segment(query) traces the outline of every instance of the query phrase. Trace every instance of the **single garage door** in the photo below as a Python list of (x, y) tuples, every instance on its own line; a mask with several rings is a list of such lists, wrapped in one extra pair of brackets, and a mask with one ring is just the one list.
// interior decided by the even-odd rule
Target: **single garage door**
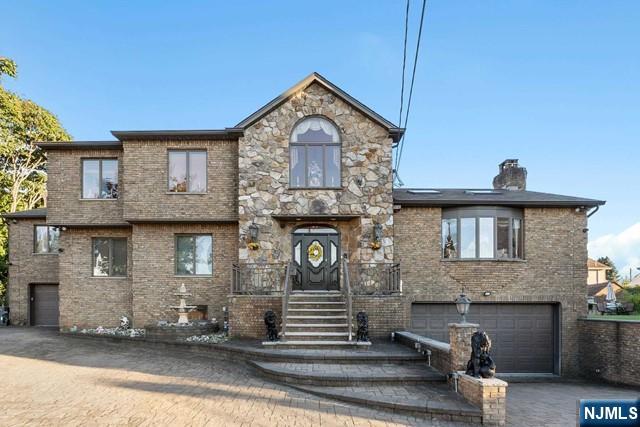
[[(469, 322), (480, 324), (480, 329), (487, 332), (492, 341), (492, 349), (491, 353), (499, 372), (512, 373), (554, 373), (556, 358), (557, 323), (555, 320), (556, 306), (551, 304), (487, 304), (477, 303), (471, 305), (467, 318)], [(440, 341), (449, 342), (447, 324), (461, 321), (454, 304), (416, 303), (412, 305), (411, 331)]]
[(58, 290), (58, 286), (50, 284), (34, 284), (31, 288), (31, 326), (58, 326), (59, 311)]

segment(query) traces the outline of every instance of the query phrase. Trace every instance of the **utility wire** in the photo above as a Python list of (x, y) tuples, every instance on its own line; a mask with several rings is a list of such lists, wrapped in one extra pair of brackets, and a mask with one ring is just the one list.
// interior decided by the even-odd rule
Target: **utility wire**
[(417, 65), (419, 54), (420, 44), (425, 12), (426, 8), (426, 0), (423, 0), (422, 6), (421, 17), (418, 34), (416, 49), (414, 59), (412, 75), (407, 106), (404, 123), (405, 131), (399, 143), (398, 152), (394, 169), (397, 178), (400, 164), (402, 156), (407, 125), (411, 103), (414, 84)]
[(407, 0), (406, 3), (405, 24), (404, 41), (403, 57), (402, 74), (401, 91), (400, 104), (400, 109), (398, 127), (402, 127), (402, 117), (404, 102), (405, 76), (406, 63), (407, 51), (408, 29), (409, 10), (410, 2), (411, 1)]

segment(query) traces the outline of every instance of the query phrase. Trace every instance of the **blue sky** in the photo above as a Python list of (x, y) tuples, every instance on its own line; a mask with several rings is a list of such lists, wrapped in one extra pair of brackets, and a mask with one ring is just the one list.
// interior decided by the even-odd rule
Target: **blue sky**
[[(609, 254), (622, 266), (640, 266), (640, 210), (638, 162), (640, 151), (640, 1), (429, 1), (400, 176), (408, 187), (488, 187), (503, 158), (518, 158), (529, 171), (528, 189), (605, 199), (608, 204), (590, 220), (591, 251), (594, 256)], [(12, 57), (19, 65), (19, 79), (5, 81), (6, 86), (52, 110), (76, 140), (111, 139), (110, 129), (207, 129), (231, 126), (312, 71), (317, 71), (392, 121), (398, 121), (404, 9), (404, 1), (242, 2), (8, 1), (0, 0), (4, 23), (0, 28), (0, 55)], [(411, 0), (410, 53), (417, 33), (420, 2)]]

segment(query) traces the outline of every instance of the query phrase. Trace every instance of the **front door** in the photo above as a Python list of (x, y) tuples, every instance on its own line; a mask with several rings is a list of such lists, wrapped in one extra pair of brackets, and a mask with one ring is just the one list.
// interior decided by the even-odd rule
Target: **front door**
[(292, 242), (293, 265), (296, 270), (293, 282), (293, 290), (339, 290), (340, 245), (339, 240), (339, 235), (336, 230), (326, 227), (310, 228), (298, 228), (294, 232)]

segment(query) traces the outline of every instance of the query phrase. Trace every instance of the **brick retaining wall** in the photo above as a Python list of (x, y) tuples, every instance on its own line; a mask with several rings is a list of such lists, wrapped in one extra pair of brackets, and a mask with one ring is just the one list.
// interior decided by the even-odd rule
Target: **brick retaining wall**
[(581, 374), (588, 379), (603, 380), (614, 383), (640, 386), (640, 321), (622, 321), (603, 319), (584, 319), (579, 319), (579, 334), (580, 362)]
[(264, 313), (268, 310), (273, 310), (277, 316), (277, 323), (280, 324), (282, 317), (282, 297), (269, 295), (231, 295), (228, 297), (229, 303), (229, 332), (232, 337), (239, 337), (264, 339), (266, 336), (266, 328), (264, 322)]

